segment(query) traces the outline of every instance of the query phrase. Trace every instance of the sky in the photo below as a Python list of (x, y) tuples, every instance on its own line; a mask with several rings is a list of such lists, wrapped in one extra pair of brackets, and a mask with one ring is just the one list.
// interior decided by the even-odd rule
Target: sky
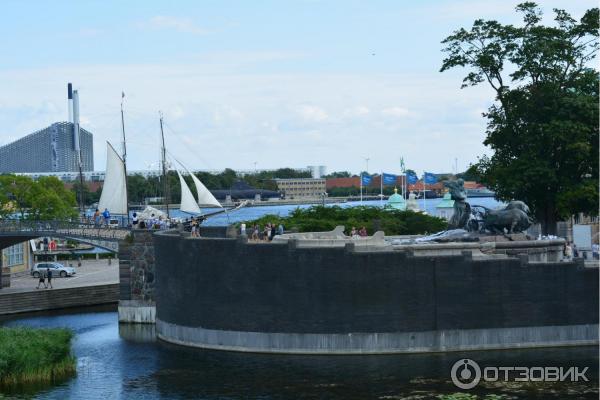
[[(59, 121), (67, 121), (66, 83), (72, 82), (80, 97), (81, 126), (94, 134), (94, 170), (105, 170), (106, 140), (121, 148), (121, 92), (125, 93), (124, 109), (129, 170), (158, 169), (160, 141), (159, 111), (164, 114), (166, 146), (169, 153), (193, 170), (300, 168), (310, 165), (325, 165), (328, 172), (346, 170), (356, 173), (369, 167), (369, 172), (398, 173), (400, 156), (414, 171), (454, 172), (456, 163), (459, 173), (489, 151), (484, 145), (486, 121), (481, 114), (493, 103), (493, 92), (485, 85), (460, 90), (461, 81), (468, 71), (460, 69), (439, 73), (443, 58), (441, 41), (459, 27), (469, 28), (476, 18), (495, 19), (505, 23), (519, 23), (514, 8), (519, 1), (489, 0), (357, 1), (353, 0), (225, 1), (24, 1), (10, 0), (3, 2), (0, 17), (0, 146)], [(549, 19), (553, 8), (564, 8), (578, 19), (598, 2), (589, 0), (538, 1)]]

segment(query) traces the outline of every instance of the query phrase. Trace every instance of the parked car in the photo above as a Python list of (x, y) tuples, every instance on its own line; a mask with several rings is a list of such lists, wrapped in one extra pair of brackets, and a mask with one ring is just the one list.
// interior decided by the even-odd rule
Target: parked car
[(68, 267), (56, 262), (42, 262), (35, 264), (31, 272), (32, 276), (39, 278), (41, 272), (46, 273), (47, 268), (52, 271), (52, 277), (65, 277), (74, 275), (77, 273), (73, 267)]

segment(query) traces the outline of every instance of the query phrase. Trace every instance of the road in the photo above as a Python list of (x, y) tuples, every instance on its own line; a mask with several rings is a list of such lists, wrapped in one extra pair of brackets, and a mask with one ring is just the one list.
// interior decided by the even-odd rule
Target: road
[[(77, 267), (76, 262), (70, 261), (76, 269), (76, 275), (71, 277), (62, 278), (53, 276), (52, 283), (54, 289), (63, 288), (68, 288), (84, 286), (110, 284), (119, 282), (119, 260), (111, 259), (111, 265), (108, 265), (108, 260), (84, 260), (81, 267)], [(12, 277), (10, 287), (1, 289), (0, 293), (19, 292), (35, 290), (39, 280), (29, 275), (18, 277)], [(61, 263), (68, 265), (69, 261), (62, 261)]]

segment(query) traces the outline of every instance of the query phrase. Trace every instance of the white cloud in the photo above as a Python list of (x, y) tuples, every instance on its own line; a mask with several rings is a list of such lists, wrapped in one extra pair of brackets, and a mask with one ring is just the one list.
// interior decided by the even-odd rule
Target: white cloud
[(397, 118), (401, 118), (408, 117), (413, 115), (413, 113), (407, 109), (402, 107), (394, 106), (396, 107), (389, 107), (382, 110), (381, 113), (382, 115)]
[(182, 107), (178, 105), (175, 105), (174, 107), (170, 109), (169, 114), (170, 117), (174, 119), (179, 119), (185, 116), (185, 113)]
[(149, 29), (171, 29), (179, 32), (197, 34), (205, 34), (210, 33), (209, 31), (196, 25), (190, 18), (160, 15), (152, 17), (148, 20), (140, 23), (138, 27)]
[(305, 120), (311, 122), (321, 122), (327, 120), (329, 117), (327, 113), (322, 109), (316, 106), (308, 105), (303, 105), (298, 107), (297, 111), (300, 116)]
[(353, 107), (349, 109), (346, 109), (343, 114), (344, 116), (353, 117), (362, 117), (366, 116), (370, 113), (370, 109), (364, 105), (360, 105), (360, 106)]
[[(439, 75), (309, 73), (269, 73), (251, 74), (228, 70), (215, 70), (212, 65), (198, 64), (155, 65), (151, 64), (76, 66), (53, 68), (0, 70), (0, 81), (5, 82), (0, 97), (0, 143), (5, 143), (66, 118), (66, 82), (71, 81), (80, 92), (82, 113), (90, 120), (81, 123), (94, 134), (95, 164), (98, 169), (105, 168), (105, 140), (120, 142), (120, 97), (122, 89), (126, 92), (125, 111), (128, 145), (128, 162), (132, 170), (139, 170), (158, 159), (159, 135), (158, 110), (165, 110), (165, 138), (169, 151), (192, 169), (252, 169), (254, 161), (259, 161), (261, 168), (296, 167), (313, 164), (325, 164), (332, 170), (349, 170), (355, 172), (364, 167), (362, 157), (371, 157), (370, 167), (393, 171), (399, 156), (403, 155), (409, 167), (421, 170), (450, 170), (455, 158), (466, 165), (484, 152), (485, 120), (473, 110), (486, 109), (494, 94), (483, 86), (460, 91), (458, 81)], [(430, 141), (426, 158), (421, 157), (423, 138), (430, 132), (446, 132), (439, 139)], [(427, 119), (413, 116), (429, 115)]]

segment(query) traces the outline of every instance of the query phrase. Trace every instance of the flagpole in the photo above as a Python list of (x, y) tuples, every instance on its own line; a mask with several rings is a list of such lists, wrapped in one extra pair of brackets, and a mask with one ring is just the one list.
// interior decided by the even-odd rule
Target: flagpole
[(424, 171), (423, 178), (423, 182), (422, 180), (423, 186), (423, 202), (422, 200), (423, 208), (423, 212), (426, 212), (425, 203), (425, 184), (426, 186), (425, 179), (425, 173)]
[(383, 172), (381, 172), (380, 181), (380, 205), (382, 204), (383, 194)]
[(362, 172), (361, 172), (359, 177), (360, 181), (360, 202), (362, 206), (363, 198), (363, 181)]
[[(368, 167), (370, 158), (368, 157), (364, 157), (364, 159), (366, 162), (366, 173), (369, 174)], [(362, 179), (363, 176), (361, 172), (360, 176), (361, 178), (361, 205), (363, 201), (362, 186), (363, 186)], [(365, 189), (366, 191), (366, 188)]]

